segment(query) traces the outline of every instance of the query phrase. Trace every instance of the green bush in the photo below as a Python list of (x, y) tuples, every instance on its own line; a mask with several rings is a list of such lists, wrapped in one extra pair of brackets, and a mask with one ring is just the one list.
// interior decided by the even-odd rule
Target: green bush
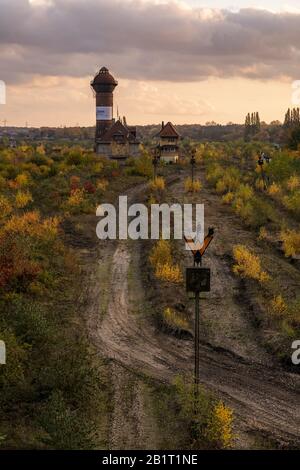
[(134, 157), (130, 158), (127, 162), (128, 167), (126, 171), (128, 175), (144, 176), (150, 178), (153, 174), (153, 168), (151, 156), (145, 155), (141, 157)]
[(48, 437), (44, 439), (45, 443), (54, 449), (62, 450), (64, 449), (73, 450), (88, 449), (93, 448), (91, 436), (91, 431), (84, 416), (82, 416), (78, 410), (71, 407), (65, 400), (61, 391), (58, 390), (53, 392), (43, 407), (39, 420), (40, 423), (48, 435)]

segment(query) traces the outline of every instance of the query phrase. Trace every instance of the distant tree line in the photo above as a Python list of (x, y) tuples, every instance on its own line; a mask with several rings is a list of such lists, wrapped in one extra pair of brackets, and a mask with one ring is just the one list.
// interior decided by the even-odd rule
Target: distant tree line
[(300, 143), (300, 111), (299, 107), (291, 109), (289, 108), (286, 113), (284, 122), (283, 127), (286, 129), (287, 133), (287, 142), (290, 148), (294, 150), (297, 150)]
[(260, 117), (258, 112), (251, 112), (253, 113), (248, 113), (245, 120), (245, 140), (247, 140), (252, 137), (259, 132), (261, 128), (261, 124)]
[(290, 128), (299, 127), (300, 125), (300, 111), (299, 106), (298, 108), (288, 109), (285, 115), (284, 123), (284, 127), (286, 128)]

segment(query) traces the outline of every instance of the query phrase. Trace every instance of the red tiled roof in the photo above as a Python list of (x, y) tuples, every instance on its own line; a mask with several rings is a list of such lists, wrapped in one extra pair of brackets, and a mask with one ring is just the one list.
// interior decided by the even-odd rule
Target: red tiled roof
[(179, 137), (179, 134), (171, 122), (168, 122), (161, 130), (159, 133), (159, 136), (162, 137)]

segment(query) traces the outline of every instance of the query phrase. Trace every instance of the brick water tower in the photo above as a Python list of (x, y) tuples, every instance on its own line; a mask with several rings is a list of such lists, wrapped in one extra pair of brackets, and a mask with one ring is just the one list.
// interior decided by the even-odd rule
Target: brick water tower
[(118, 83), (110, 73), (106, 67), (102, 67), (99, 72), (94, 78), (91, 83), (91, 85), (95, 92), (96, 98), (96, 141), (101, 138), (112, 125), (114, 121), (113, 116), (113, 93)]

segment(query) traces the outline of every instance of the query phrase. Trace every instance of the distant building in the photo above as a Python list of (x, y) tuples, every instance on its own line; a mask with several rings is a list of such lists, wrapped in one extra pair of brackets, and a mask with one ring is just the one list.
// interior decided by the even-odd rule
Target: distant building
[(96, 124), (95, 147), (96, 153), (105, 155), (113, 159), (124, 159), (130, 156), (136, 156), (139, 152), (139, 142), (136, 136), (136, 128), (127, 125), (126, 118), (115, 120), (113, 116), (113, 93), (118, 83), (110, 73), (106, 67), (102, 67), (91, 83), (96, 95)]
[(180, 136), (179, 134), (171, 122), (169, 122), (165, 125), (162, 121), (162, 126), (160, 131), (158, 135), (159, 139), (160, 152), (160, 156), (161, 160), (170, 163), (177, 163), (179, 156), (179, 144), (178, 146)]

